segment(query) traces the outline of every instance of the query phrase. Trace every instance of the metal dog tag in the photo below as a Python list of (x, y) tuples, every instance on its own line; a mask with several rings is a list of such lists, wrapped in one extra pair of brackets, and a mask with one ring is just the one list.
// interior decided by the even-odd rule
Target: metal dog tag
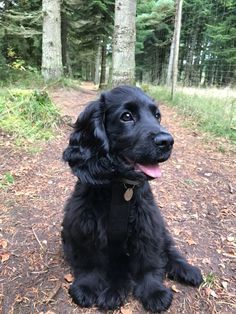
[(124, 196), (125, 201), (130, 201), (132, 199), (133, 195), (133, 188), (129, 188), (125, 191)]

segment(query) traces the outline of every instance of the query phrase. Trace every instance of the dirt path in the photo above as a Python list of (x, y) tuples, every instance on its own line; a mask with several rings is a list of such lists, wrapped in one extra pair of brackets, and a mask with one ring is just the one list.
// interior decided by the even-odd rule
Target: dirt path
[[(80, 313), (101, 313), (96, 309), (81, 309), (72, 304), (67, 292), (70, 279), (70, 271), (62, 257), (60, 238), (60, 226), (62, 219), (64, 202), (72, 190), (75, 180), (61, 160), (61, 154), (67, 143), (69, 127), (63, 126), (54, 140), (45, 144), (40, 153), (33, 155), (13, 147), (10, 138), (0, 133), (0, 170), (3, 174), (10, 171), (15, 179), (15, 183), (4, 189), (0, 189), (1, 228), (0, 233), (0, 256), (2, 261), (0, 283), (0, 294), (2, 298), (2, 314), (57, 313), (61, 314)], [(221, 153), (216, 149), (217, 143), (206, 143), (203, 136), (183, 127), (183, 120), (171, 109), (161, 105), (165, 124), (175, 136), (175, 148), (171, 160), (162, 166), (163, 179), (153, 182), (153, 190), (166, 220), (178, 246), (191, 262), (200, 265), (206, 277), (206, 285), (198, 290), (169, 281), (165, 283), (176, 291), (172, 306), (167, 313), (182, 313), (186, 314), (199, 313), (235, 313), (236, 309), (234, 304), (235, 288), (235, 262), (236, 258), (235, 211), (236, 200), (235, 195), (235, 160), (232, 153)], [(95, 98), (96, 94), (92, 85), (84, 85), (80, 91), (59, 90), (52, 92), (52, 98), (61, 107), (64, 114), (75, 119), (86, 102)], [(145, 313), (139, 303), (130, 299), (128, 303), (119, 311), (114, 311), (117, 314)]]

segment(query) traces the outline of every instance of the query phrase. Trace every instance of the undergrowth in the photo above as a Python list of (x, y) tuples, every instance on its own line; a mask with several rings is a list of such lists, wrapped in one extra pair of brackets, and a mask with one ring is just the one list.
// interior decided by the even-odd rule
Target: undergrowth
[(70, 88), (77, 89), (80, 85), (81, 82), (77, 79), (76, 80), (72, 78), (68, 77), (62, 77), (62, 78), (45, 82), (41, 74), (37, 69), (31, 67), (26, 70), (12, 69), (8, 71), (8, 75), (6, 79), (2, 80), (0, 72), (0, 88), (5, 88), (12, 89), (10, 88), (19, 89), (50, 89), (59, 87), (66, 88)]
[(175, 92), (173, 100), (171, 99), (170, 90), (163, 86), (148, 86), (148, 91), (153, 97), (159, 101), (165, 102), (177, 108), (180, 113), (190, 118), (190, 123), (195, 125), (200, 128), (204, 131), (212, 133), (216, 136), (220, 136), (228, 139), (234, 143), (236, 143), (236, 99), (232, 97), (222, 97), (222, 98), (210, 96), (206, 96), (195, 94), (190, 95), (179, 91)]
[(56, 127), (60, 119), (60, 115), (58, 109), (51, 101), (46, 91), (15, 89), (3, 89), (0, 93), (0, 129), (12, 135), (18, 144), (25, 140), (33, 142), (39, 140), (49, 140), (53, 135), (53, 131)]

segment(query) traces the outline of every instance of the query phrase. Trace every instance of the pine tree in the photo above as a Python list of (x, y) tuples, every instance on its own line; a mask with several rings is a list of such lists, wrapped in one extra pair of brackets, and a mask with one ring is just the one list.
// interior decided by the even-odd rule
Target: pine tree
[(142, 81), (143, 80), (158, 83), (165, 81), (166, 71), (171, 40), (173, 32), (173, 26), (171, 22), (174, 12), (174, 1), (170, 0), (149, 1), (145, 0), (139, 0), (137, 10), (137, 42), (136, 44), (137, 78)]
[(41, 0), (24, 1), (24, 2), (5, 0), (0, 7), (0, 34), (1, 48), (0, 52), (2, 59), (4, 58), (6, 63), (10, 65), (20, 59), (24, 65), (34, 66), (39, 66), (41, 57), (41, 27), (42, 23), (41, 12)]
[[(89, 2), (86, 0), (80, 0), (79, 2), (75, 0), (68, 0), (63, 2), (62, 9), (68, 22), (68, 53), (71, 64), (75, 74), (84, 79), (88, 78), (95, 79), (95, 71), (97, 74), (100, 72), (102, 59), (97, 57), (98, 48), (99, 46), (107, 51), (107, 47), (111, 45), (113, 28), (114, 4), (114, 0), (90, 0)], [(100, 68), (95, 70), (96, 64)], [(104, 62), (107, 61), (105, 57)], [(91, 72), (90, 69), (94, 69)], [(88, 71), (91, 73), (86, 73)]]

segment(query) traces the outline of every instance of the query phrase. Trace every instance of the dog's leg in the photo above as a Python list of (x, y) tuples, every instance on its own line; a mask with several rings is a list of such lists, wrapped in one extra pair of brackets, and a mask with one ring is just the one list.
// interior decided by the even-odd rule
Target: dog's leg
[(81, 272), (79, 276), (74, 280), (73, 284), (69, 287), (69, 292), (74, 302), (82, 307), (90, 307), (96, 304), (98, 296), (104, 288), (104, 278), (101, 273), (95, 270), (94, 271), (88, 272)]
[[(72, 246), (70, 242), (69, 244), (64, 243), (64, 248), (65, 246), (68, 254), (69, 252), (70, 263), (73, 269), (74, 278), (75, 278), (72, 284), (69, 289), (69, 292), (74, 302), (82, 307), (90, 307), (96, 304), (98, 297), (107, 285), (105, 277), (105, 272), (99, 265), (96, 265), (96, 260), (99, 261), (99, 254), (96, 254), (96, 252), (85, 252), (84, 247), (79, 249)], [(80, 250), (80, 254), (78, 257), (75, 251)]]
[(196, 287), (200, 286), (203, 280), (200, 269), (194, 266), (189, 264), (186, 260), (178, 251), (174, 246), (174, 243), (169, 234), (168, 235), (168, 243), (166, 251), (168, 259), (167, 268), (167, 274), (168, 278)]
[(98, 297), (98, 305), (100, 309), (108, 310), (112, 310), (123, 305), (130, 289), (131, 282), (130, 277), (128, 273), (128, 258), (125, 254), (123, 255), (114, 257), (110, 257), (110, 260), (107, 274), (108, 280), (108, 285)]
[(144, 275), (136, 281), (136, 285), (133, 293), (135, 297), (141, 301), (145, 310), (153, 312), (158, 312), (167, 310), (170, 306), (172, 301), (173, 295), (170, 289), (166, 288), (162, 283), (164, 271), (162, 268), (161, 270), (157, 270), (150, 272), (144, 273)]
[(106, 259), (99, 249), (94, 245), (94, 241), (96, 229), (95, 230), (96, 223), (95, 218), (87, 211), (82, 211), (73, 216), (66, 213), (63, 223), (62, 237), (65, 256), (68, 260), (72, 268), (74, 277), (74, 281), (70, 287), (69, 292), (74, 302), (83, 307), (89, 307), (95, 305), (97, 302), (98, 297), (107, 285), (105, 275), (105, 267)]

